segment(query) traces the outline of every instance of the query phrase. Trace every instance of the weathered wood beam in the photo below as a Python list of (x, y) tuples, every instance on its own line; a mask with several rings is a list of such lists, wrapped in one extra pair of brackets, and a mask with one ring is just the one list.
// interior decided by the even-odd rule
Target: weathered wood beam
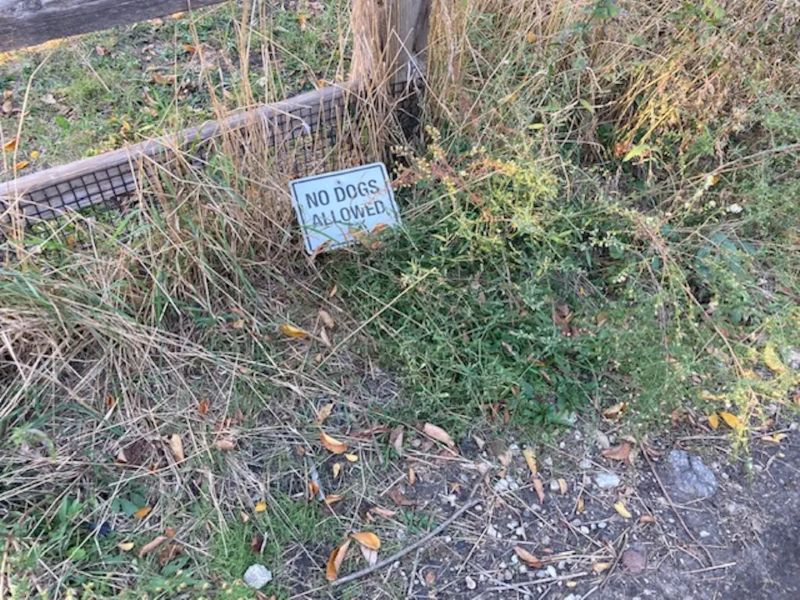
[(150, 163), (166, 165), (180, 152), (196, 152), (207, 141), (219, 138), (226, 133), (250, 128), (265, 136), (264, 143), (280, 145), (284, 141), (296, 140), (319, 133), (322, 128), (335, 128), (346, 112), (346, 100), (351, 97), (351, 88), (346, 85), (315, 90), (278, 103), (271, 104), (234, 114), (223, 120), (184, 130), (177, 134), (146, 141), (121, 149), (28, 175), (0, 184), (0, 225), (22, 224), (55, 218), (81, 209), (110, 203), (136, 195), (141, 186), (141, 170)]
[(0, 0), (0, 52), (36, 45), (51, 40), (133, 23), (221, 3), (227, 0)]
[(353, 0), (352, 27), (354, 38), (354, 47), (351, 76), (352, 81), (375, 85), (391, 85), (410, 81), (425, 73), (432, 0)]

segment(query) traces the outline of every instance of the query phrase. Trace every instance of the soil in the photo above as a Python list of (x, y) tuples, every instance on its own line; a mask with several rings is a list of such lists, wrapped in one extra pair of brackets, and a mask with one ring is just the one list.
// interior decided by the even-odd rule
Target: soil
[[(800, 468), (800, 429), (795, 422), (774, 423), (770, 431), (756, 434), (748, 450), (735, 451), (728, 431), (714, 430), (690, 418), (660, 440), (632, 440), (630, 462), (604, 458), (603, 449), (619, 450), (625, 439), (615, 439), (613, 423), (581, 424), (554, 444), (537, 445), (537, 476), (543, 487), (543, 501), (539, 500), (520, 440), (464, 438), (451, 453), (423, 438), (413, 438), (401, 461), (413, 470), (413, 486), (405, 476), (382, 494), (386, 507), (400, 511), (398, 504), (412, 503), (416, 513), (429, 515), (435, 525), (475, 497), (481, 502), (450, 526), (443, 534), (399, 561), (360, 580), (359, 587), (347, 590), (369, 598), (497, 599), (501, 598), (604, 599), (791, 599), (800, 597)], [(716, 480), (716, 489), (709, 497), (692, 500), (679, 493), (666, 456), (674, 449), (682, 449), (708, 467)], [(398, 525), (396, 550), (412, 543), (422, 534)], [(617, 474), (620, 485), (601, 490), (594, 480), (599, 472)], [(328, 590), (323, 596), (341, 597), (337, 590)], [(527, 550), (524, 561), (515, 548)]]

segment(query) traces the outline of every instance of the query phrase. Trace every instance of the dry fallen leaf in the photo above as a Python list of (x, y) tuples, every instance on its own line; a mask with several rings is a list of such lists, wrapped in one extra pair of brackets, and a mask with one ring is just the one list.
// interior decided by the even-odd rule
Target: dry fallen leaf
[(396, 512), (379, 506), (373, 506), (369, 511), (369, 512), (384, 518), (389, 519), (393, 518), (396, 514)]
[(206, 399), (202, 399), (198, 404), (198, 412), (201, 416), (205, 416), (207, 413), (209, 409), (209, 401)]
[(262, 513), (266, 511), (268, 506), (266, 502), (262, 500), (262, 501), (257, 502), (254, 507), (254, 511), (257, 513)]
[(354, 454), (345, 454), (344, 456), (347, 461), (353, 463), (358, 462), (358, 456)]
[(339, 475), (341, 474), (342, 464), (338, 462), (333, 464), (332, 469), (332, 474), (334, 479), (338, 479)]
[(619, 515), (625, 519), (629, 519), (633, 517), (623, 502), (620, 500), (614, 504), (614, 508)]
[(134, 548), (136, 543), (132, 542), (121, 542), (117, 544), (117, 548), (123, 552), (128, 552)]
[(216, 448), (221, 451), (231, 451), (235, 449), (235, 441), (228, 438), (224, 438), (216, 441), (215, 444)]
[(325, 327), (321, 327), (319, 334), (319, 338), (323, 345), (329, 348), (331, 348), (333, 345)]
[(409, 485), (414, 486), (416, 482), (416, 473), (414, 469), (410, 466), (408, 468), (408, 479)]
[(411, 506), (416, 505), (414, 501), (409, 499), (402, 493), (398, 487), (394, 487), (388, 494), (391, 499), (399, 506)]
[(308, 332), (300, 328), (294, 326), (286, 323), (280, 325), (279, 329), (281, 333), (288, 337), (292, 338), (303, 339), (309, 337)]
[(626, 406), (627, 406), (626, 402), (620, 402), (616, 404), (603, 410), (602, 414), (604, 418), (610, 420), (614, 420), (620, 417), (625, 410)]
[(379, 538), (374, 532), (356, 532), (358, 533), (353, 533), (351, 537), (361, 545), (376, 551), (380, 549), (381, 543)]
[(390, 443), (397, 453), (398, 455), (402, 456), (403, 452), (404, 431), (404, 427), (401, 425), (392, 429), (390, 433), (389, 439)]
[(708, 423), (711, 429), (713, 430), (717, 430), (719, 426), (719, 417), (717, 413), (713, 413), (708, 416)]
[(138, 519), (143, 519), (149, 515), (153, 508), (149, 506), (143, 506), (133, 513), (133, 516)]
[(177, 462), (181, 462), (185, 460), (184, 450), (182, 440), (179, 434), (172, 434), (169, 440), (169, 445), (171, 450), (174, 457)]
[(613, 564), (609, 562), (597, 562), (592, 565), (592, 570), (595, 574), (599, 574), (609, 569)]
[(25, 169), (30, 165), (29, 161), (25, 160), (24, 160), (17, 162), (14, 166), (14, 170), (16, 171), (20, 171)]
[(140, 550), (138, 554), (140, 558), (151, 552), (157, 548), (169, 539), (167, 536), (161, 535), (155, 538), (143, 546)]
[(652, 524), (656, 522), (656, 518), (652, 515), (646, 514), (640, 517), (639, 522), (641, 524)]
[(537, 475), (533, 480), (533, 486), (539, 500), (540, 504), (544, 503), (545, 496), (543, 483)]
[(537, 463), (533, 449), (527, 447), (523, 452), (523, 456), (527, 464), (530, 471), (533, 476), (537, 475), (538, 471)]
[(175, 84), (176, 80), (176, 76), (174, 74), (168, 75), (163, 75), (159, 73), (153, 73), (152, 78), (153, 82), (159, 85), (171, 85)]
[(359, 547), (363, 555), (369, 566), (373, 566), (377, 563), (378, 559), (378, 555), (377, 551), (366, 547), (367, 546), (360, 545)]
[(787, 368), (783, 363), (775, 347), (771, 344), (767, 344), (763, 351), (763, 360), (767, 367), (776, 374), (782, 374), (786, 372)]
[(742, 431), (744, 427), (740, 419), (735, 415), (727, 411), (723, 411), (718, 414), (726, 424), (732, 429), (737, 432)]
[(761, 438), (762, 441), (774, 444), (779, 444), (788, 437), (788, 433), (775, 433), (777, 434), (767, 435)]
[(323, 446), (329, 451), (334, 454), (342, 454), (346, 452), (348, 448), (346, 444), (336, 439), (321, 431), (320, 434), (320, 440)]
[(16, 137), (6, 142), (3, 146), (3, 151), (8, 152), (13, 152), (17, 147), (19, 138)]
[(423, 429), (423, 433), (429, 437), (446, 445), (452, 448), (456, 445), (453, 440), (445, 430), (437, 426), (430, 423), (426, 423)]
[(539, 569), (543, 567), (542, 561), (525, 549), (519, 546), (515, 546), (514, 550), (519, 559), (529, 566), (535, 568)]
[(326, 328), (331, 329), (335, 329), (335, 322), (331, 315), (326, 311), (324, 309), (320, 309), (319, 313), (319, 317), (322, 322)]
[(334, 494), (327, 494), (324, 501), (326, 505), (330, 506), (342, 500), (343, 496), (342, 495)]
[(334, 403), (330, 403), (322, 406), (317, 413), (316, 419), (316, 423), (321, 425), (331, 414), (334, 408)]
[(338, 577), (339, 570), (343, 562), (350, 544), (350, 540), (348, 540), (334, 549), (331, 553), (327, 562), (326, 571), (326, 579), (330, 582), (335, 581)]
[(618, 445), (601, 451), (602, 456), (610, 460), (632, 463), (631, 458), (632, 444), (626, 441), (625, 441)]
[(566, 480), (560, 477), (557, 481), (561, 495), (566, 495), (568, 491), (568, 488)]
[(583, 497), (584, 496), (579, 496), (576, 503), (576, 512), (577, 514), (581, 514), (585, 512), (585, 501)]

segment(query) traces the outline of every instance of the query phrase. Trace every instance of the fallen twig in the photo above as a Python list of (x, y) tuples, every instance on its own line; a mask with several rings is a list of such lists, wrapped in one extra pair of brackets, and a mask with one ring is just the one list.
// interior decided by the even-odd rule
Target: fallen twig
[(380, 561), (374, 565), (355, 572), (332, 582), (330, 587), (337, 587), (371, 574), (395, 562), (410, 553), (423, 546), (432, 539), (440, 534), (468, 510), (472, 508), (480, 502), (481, 500), (473, 499), (459, 509), (452, 515), (435, 529), (415, 542), (387, 558)]

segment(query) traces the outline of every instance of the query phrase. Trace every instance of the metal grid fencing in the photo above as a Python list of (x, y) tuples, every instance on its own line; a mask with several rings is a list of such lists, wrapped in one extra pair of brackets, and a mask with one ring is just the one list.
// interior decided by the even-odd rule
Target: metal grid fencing
[[(293, 178), (312, 174), (346, 165), (363, 152), (361, 141), (367, 121), (374, 114), (375, 106), (355, 92), (345, 86), (326, 88), (297, 96), (288, 100), (231, 116), (225, 120), (186, 130), (177, 135), (148, 141), (130, 147), (23, 177), (0, 185), (0, 255), (8, 255), (13, 247), (28, 246), (42, 240), (63, 237), (68, 225), (100, 219), (112, 223), (121, 221), (126, 211), (141, 202), (143, 186), (149, 176), (163, 169), (169, 170), (185, 161), (193, 167), (203, 167), (211, 157), (212, 149), (227, 137), (242, 154), (257, 146), (274, 159), (274, 167)], [(394, 116), (397, 132), (408, 137), (417, 125), (419, 116), (418, 96), (414, 85), (396, 84), (390, 91), (388, 108)]]

